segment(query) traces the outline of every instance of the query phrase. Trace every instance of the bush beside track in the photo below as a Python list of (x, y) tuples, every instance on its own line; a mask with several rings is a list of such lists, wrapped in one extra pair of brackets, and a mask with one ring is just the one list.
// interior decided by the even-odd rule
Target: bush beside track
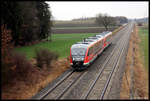
[[(66, 70), (70, 67), (68, 58), (62, 59), (60, 59), (56, 61), (51, 62), (50, 66), (47, 67), (49, 68), (37, 68), (37, 63), (36, 59), (33, 59), (34, 55), (34, 49), (39, 48), (48, 48), (51, 50), (62, 53), (61, 57), (67, 57), (68, 54), (69, 56), (69, 49), (72, 44), (76, 42), (81, 40), (86, 37), (92, 36), (98, 33), (91, 33), (77, 34), (73, 33), (75, 34), (53, 34), (52, 36), (52, 40), (51, 42), (47, 41), (45, 42), (41, 42), (35, 45), (21, 47), (16, 49), (17, 52), (26, 53), (26, 56), (32, 60), (29, 61), (25, 59), (27, 58), (21, 57), (20, 56), (17, 61), (19, 61), (18, 63), (25, 63), (23, 60), (24, 60), (28, 61), (26, 63), (31, 63), (31, 65), (29, 69), (27, 69), (31, 72), (25, 72), (23, 73), (29, 76), (25, 77), (19, 76), (20, 74), (17, 73), (18, 76), (16, 77), (20, 77), (22, 80), (18, 79), (13, 82), (13, 84), (10, 84), (10, 83), (4, 86), (2, 92), (2, 99), (26, 99), (30, 98), (39, 91), (43, 88), (49, 83), (55, 79), (60, 75)], [(24, 59), (20, 62), (20, 58)], [(22, 68), (20, 64), (18, 67)], [(30, 81), (34, 81), (35, 82), (30, 82)], [(27, 81), (23, 81), (24, 79)], [(41, 60), (43, 58), (42, 56)], [(45, 65), (42, 66), (45, 67)]]

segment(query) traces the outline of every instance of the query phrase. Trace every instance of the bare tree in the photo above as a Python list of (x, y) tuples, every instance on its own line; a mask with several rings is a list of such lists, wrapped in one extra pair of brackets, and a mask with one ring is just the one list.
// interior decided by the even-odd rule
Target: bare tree
[(108, 26), (115, 25), (116, 23), (116, 22), (115, 18), (110, 16), (107, 14), (101, 14), (101, 13), (97, 15), (96, 18), (96, 23), (98, 23), (98, 25), (103, 26), (104, 26), (106, 30), (108, 30)]

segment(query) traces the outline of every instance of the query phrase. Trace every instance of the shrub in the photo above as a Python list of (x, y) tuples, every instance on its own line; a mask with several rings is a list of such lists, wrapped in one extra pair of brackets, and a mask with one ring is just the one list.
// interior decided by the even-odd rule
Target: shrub
[[(35, 71), (35, 69), (33, 69), (33, 67), (30, 63), (26, 58), (25, 56), (18, 53), (15, 53), (13, 50), (13, 45), (11, 43), (12, 38), (11, 33), (11, 31), (7, 29), (7, 26), (6, 25), (2, 25), (1, 27), (2, 35), (2, 40), (1, 38), (2, 46), (1, 50), (2, 56), (2, 81), (2, 85), (4, 85), (14, 81), (19, 79), (20, 80), (25, 80), (23, 81), (27, 80), (32, 79), (30, 75), (28, 74), (34, 71), (33, 70)], [(32, 81), (34, 80), (29, 80)]]
[(54, 52), (50, 51), (47, 49), (39, 49), (41, 50), (36, 50), (35, 53), (36, 53), (36, 57), (35, 57), (37, 62), (37, 66), (41, 68), (44, 66), (45, 63), (48, 68), (49, 66), (52, 61), (52, 60), (56, 60), (58, 58), (58, 54)]
[(3, 84), (10, 83), (8, 82), (13, 82), (15, 80), (28, 81), (30, 79), (29, 74), (31, 72), (34, 70), (33, 66), (27, 59), (23, 54), (15, 53), (16, 52), (11, 52), (10, 61), (12, 62), (2, 62), (3, 72)]
[(30, 62), (29, 62), (25, 56), (25, 55), (17, 53), (14, 53), (13, 56), (12, 60), (13, 58), (14, 61), (15, 68), (14, 71), (15, 75), (14, 73), (14, 77), (17, 77), (17, 75), (19, 79), (21, 77), (22, 80), (26, 80), (29, 72), (30, 72), (33, 67)]
[(142, 26), (143, 24), (139, 22), (138, 25), (138, 26)]

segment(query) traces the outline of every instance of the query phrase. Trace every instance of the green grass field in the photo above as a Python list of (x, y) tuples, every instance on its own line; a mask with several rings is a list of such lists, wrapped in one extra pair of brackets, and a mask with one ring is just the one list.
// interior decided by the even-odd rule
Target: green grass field
[(139, 33), (141, 40), (140, 46), (141, 48), (142, 53), (144, 56), (145, 65), (147, 70), (148, 70), (148, 60), (149, 62), (148, 58), (149, 54), (148, 53), (148, 39), (149, 41), (148, 36), (148, 29), (146, 28), (139, 28)]
[(97, 33), (83, 33), (79, 34), (73, 33), (71, 34), (53, 34), (51, 38), (53, 40), (50, 42), (41, 42), (37, 44), (29, 46), (25, 46), (17, 48), (15, 48), (15, 51), (25, 54), (28, 59), (34, 58), (35, 56), (35, 49), (44, 48), (46, 48), (50, 50), (58, 53), (59, 54), (59, 58), (64, 58), (68, 56), (69, 56), (70, 50), (71, 45), (81, 40), (83, 40), (83, 38), (88, 38), (86, 37), (92, 36), (96, 34), (99, 34)]

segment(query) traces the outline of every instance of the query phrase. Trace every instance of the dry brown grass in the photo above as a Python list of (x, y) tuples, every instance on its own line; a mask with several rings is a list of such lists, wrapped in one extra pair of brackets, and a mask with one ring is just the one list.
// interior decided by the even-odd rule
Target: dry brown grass
[(122, 82), (122, 88), (120, 94), (120, 98), (123, 99), (129, 99), (130, 87), (130, 79), (131, 81), (130, 76), (130, 72), (132, 60), (132, 54), (133, 40), (133, 32), (130, 39), (128, 51), (126, 59), (126, 65), (125, 69), (126, 67), (125, 71)]
[[(130, 73), (132, 61), (132, 59), (134, 59), (133, 62), (134, 61), (133, 65), (134, 75), (134, 93), (136, 93), (134, 100), (135, 99), (146, 99), (150, 98), (148, 96), (148, 75), (146, 70), (144, 69), (146, 69), (143, 64), (144, 63), (143, 58), (144, 58), (140, 52), (139, 43), (140, 43), (140, 39), (138, 35), (138, 28), (136, 27), (135, 26), (134, 31), (131, 36), (131, 39), (130, 39), (128, 51), (126, 59), (126, 67), (125, 67), (126, 69), (123, 77), (122, 86), (120, 94), (120, 99), (129, 99), (130, 91), (129, 92), (130, 84), (130, 77), (131, 79)], [(131, 50), (134, 49), (134, 51)], [(133, 51), (133, 55), (132, 53)], [(127, 83), (128, 81), (128, 85)]]
[[(67, 69), (70, 67), (68, 58), (66, 59), (62, 59), (55, 61), (54, 60), (51, 64), (51, 68), (50, 68), (47, 70), (43, 70), (39, 68), (38, 72), (33, 72), (33, 74), (32, 74), (36, 80), (37, 78), (38, 80), (38, 81), (34, 83), (28, 83), (27, 85), (27, 83), (23, 81), (19, 81), (17, 80), (13, 82), (15, 83), (11, 84), (10, 84), (3, 86), (2, 91), (2, 99), (29, 99), (43, 88), (49, 83), (55, 79), (60, 75)], [(37, 63), (36, 62), (33, 58), (32, 61), (31, 61), (33, 65)]]

